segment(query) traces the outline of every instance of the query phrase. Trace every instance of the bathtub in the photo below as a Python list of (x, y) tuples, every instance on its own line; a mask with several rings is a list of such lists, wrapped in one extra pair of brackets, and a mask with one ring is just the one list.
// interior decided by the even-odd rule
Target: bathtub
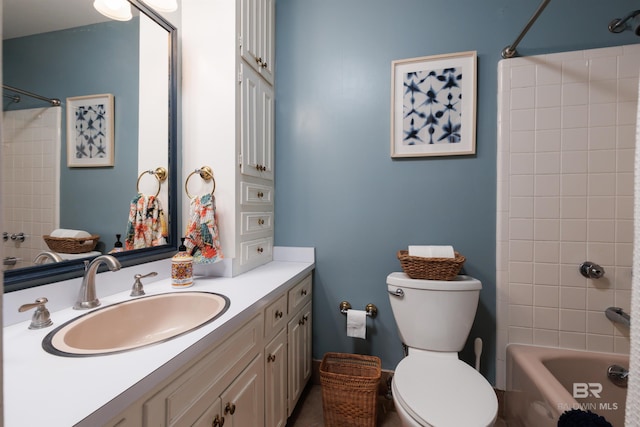
[(516, 344), (512, 344), (507, 347), (507, 389), (505, 395), (505, 418), (509, 427), (556, 427), (560, 415), (567, 410), (576, 409), (593, 412), (604, 417), (615, 427), (623, 427), (626, 397), (626, 389), (615, 385), (607, 378), (607, 368), (614, 363), (629, 369), (629, 355), (560, 349)]

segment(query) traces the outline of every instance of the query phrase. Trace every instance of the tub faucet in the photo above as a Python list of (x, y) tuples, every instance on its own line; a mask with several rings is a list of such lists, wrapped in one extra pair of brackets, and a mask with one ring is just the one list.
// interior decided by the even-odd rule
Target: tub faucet
[(59, 262), (63, 261), (63, 258), (58, 254), (54, 252), (48, 251), (43, 251), (39, 253), (38, 253), (33, 262), (35, 264), (42, 264), (46, 262), (46, 260), (50, 260), (53, 262)]
[(630, 328), (630, 315), (625, 312), (622, 308), (618, 307), (609, 307), (605, 310), (605, 314), (608, 319), (615, 323), (619, 323), (626, 326)]
[(81, 286), (78, 297), (73, 309), (80, 310), (95, 308), (101, 304), (96, 295), (95, 282), (95, 278), (98, 268), (102, 263), (106, 264), (111, 271), (116, 271), (121, 268), (121, 264), (117, 259), (110, 255), (100, 255), (92, 260), (91, 262), (85, 261), (85, 270)]

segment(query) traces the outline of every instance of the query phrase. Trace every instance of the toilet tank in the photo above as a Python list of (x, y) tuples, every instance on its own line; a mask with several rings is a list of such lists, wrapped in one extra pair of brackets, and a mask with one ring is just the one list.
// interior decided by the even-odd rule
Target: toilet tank
[(479, 293), (482, 287), (481, 282), (473, 277), (461, 275), (450, 281), (412, 279), (403, 272), (394, 272), (387, 277), (387, 286), (392, 309), (402, 342), (409, 347), (426, 350), (448, 352), (457, 352), (461, 351), (466, 341), (475, 317), (479, 298)]

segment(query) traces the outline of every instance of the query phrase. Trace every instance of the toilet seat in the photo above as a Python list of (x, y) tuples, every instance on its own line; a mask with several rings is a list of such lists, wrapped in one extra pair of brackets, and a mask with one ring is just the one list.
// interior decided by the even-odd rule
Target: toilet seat
[(393, 388), (394, 398), (413, 419), (424, 426), (481, 427), (492, 426), (496, 419), (498, 408), (497, 398), (493, 389), (483, 376), (467, 364), (459, 360), (456, 353), (444, 353), (444, 354), (421, 352), (406, 357), (397, 365), (393, 379)]

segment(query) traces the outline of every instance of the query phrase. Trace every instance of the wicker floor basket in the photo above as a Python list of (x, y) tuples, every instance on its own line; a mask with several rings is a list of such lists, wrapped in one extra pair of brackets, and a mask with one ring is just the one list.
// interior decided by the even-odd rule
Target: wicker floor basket
[(455, 258), (428, 258), (409, 256), (407, 250), (399, 250), (397, 256), (400, 261), (403, 270), (411, 279), (446, 280), (452, 280), (458, 275), (466, 258), (458, 252), (455, 252)]
[(381, 360), (377, 357), (352, 354), (334, 353), (329, 352), (325, 354), (320, 366), (320, 377), (322, 389), (324, 423), (326, 427), (376, 427), (378, 385), (381, 374)]
[(49, 248), (53, 251), (60, 253), (75, 254), (89, 252), (95, 248), (99, 240), (100, 236), (98, 235), (93, 235), (89, 237), (75, 238), (70, 238), (52, 237), (48, 235), (44, 235), (43, 238)]

